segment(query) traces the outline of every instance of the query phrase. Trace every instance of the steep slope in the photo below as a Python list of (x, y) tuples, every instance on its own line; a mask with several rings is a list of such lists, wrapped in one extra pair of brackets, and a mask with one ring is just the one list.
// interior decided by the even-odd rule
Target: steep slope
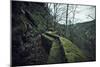
[(84, 55), (80, 49), (70, 41), (68, 39), (61, 37), (60, 38), (61, 42), (64, 49), (65, 54), (65, 58), (66, 57), (68, 62), (74, 62), (85, 61), (86, 59), (85, 55)]
[(49, 40), (53, 43), (50, 44), (51, 46), (50, 50), (48, 51), (50, 51), (49, 54), (47, 63), (59, 63), (66, 62), (65, 56), (63, 48), (60, 43), (59, 38), (57, 38), (56, 34), (54, 35), (53, 36), (51, 32), (49, 33), (46, 32), (46, 34), (41, 34), (47, 39), (45, 41)]
[(91, 61), (95, 60), (95, 55), (96, 51), (95, 53), (96, 48), (95, 50), (96, 46), (96, 40), (95, 42), (96, 38), (96, 20), (92, 20), (94, 21), (84, 22), (86, 23), (80, 23), (76, 24), (72, 27), (71, 36), (69, 39), (79, 47), (87, 56), (87, 61), (90, 61), (93, 60)]
[(57, 36), (59, 35), (52, 33), (54, 32), (46, 32), (46, 34), (43, 34), (44, 37), (52, 41), (52, 42), (51, 46), (52, 44), (50, 51), (48, 59), (48, 63), (56, 63), (69, 62), (74, 62), (85, 61), (86, 59), (85, 55), (84, 55), (80, 49), (70, 41), (67, 39), (63, 37)]
[[(11, 44), (12, 50), (11, 48), (12, 52), (12, 55), (11, 53), (12, 59), (12, 65), (15, 66), (31, 65), (32, 64), (42, 64), (46, 63), (46, 60), (48, 55), (45, 51), (42, 45), (41, 44), (41, 36), (40, 34), (44, 32), (45, 30), (46, 32), (47, 26), (47, 18), (45, 17), (49, 17), (47, 16), (51, 17), (49, 14), (47, 6), (46, 8), (44, 3), (34, 2), (17, 1), (12, 1), (11, 4), (12, 10), (11, 8), (12, 13), (11, 17), (12, 21), (11, 25), (12, 29), (11, 27), (12, 33), (12, 46)], [(52, 21), (51, 19), (50, 21)], [(49, 25), (49, 22), (48, 23)], [(40, 42), (37, 42), (38, 41)]]
[[(94, 20), (81, 23), (71, 24), (73, 25), (68, 25), (68, 28), (67, 33), (65, 30), (65, 25), (62, 25), (58, 24), (58, 28), (56, 29), (59, 35), (65, 37), (71, 41), (79, 48), (80, 48), (80, 51), (81, 49), (83, 53), (84, 52), (87, 57), (87, 60), (85, 61), (95, 61), (96, 59), (96, 55), (95, 57), (96, 53), (96, 21), (94, 18)], [(60, 26), (60, 30), (59, 28)], [(64, 34), (66, 33), (66, 35)]]

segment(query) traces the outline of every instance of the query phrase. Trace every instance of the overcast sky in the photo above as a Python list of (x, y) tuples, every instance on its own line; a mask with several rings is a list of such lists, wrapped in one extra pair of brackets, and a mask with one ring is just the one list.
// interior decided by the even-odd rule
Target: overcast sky
[[(92, 18), (95, 18), (95, 7), (94, 6), (90, 6), (90, 5), (77, 5), (77, 8), (76, 8), (76, 13), (75, 13), (75, 22), (74, 23), (81, 23), (86, 21), (91, 21), (91, 20), (94, 20)], [(62, 15), (63, 16), (63, 20), (59, 21), (58, 23), (60, 23), (60, 24), (65, 24), (65, 17), (66, 17), (66, 13), (64, 13), (66, 11), (66, 4), (60, 4), (59, 8), (62, 8), (64, 10), (58, 11), (59, 16), (56, 17), (60, 18), (60, 15)], [(53, 16), (54, 10), (53, 10), (53, 4), (50, 6), (50, 9), (51, 9), (51, 13)], [(73, 16), (72, 13), (70, 13), (69, 18)], [(70, 5), (69, 9), (73, 5)], [(87, 16), (90, 15), (91, 17)], [(63, 15), (61, 14), (64, 13)], [(75, 6), (75, 5), (74, 5)], [(92, 18), (91, 18), (92, 17)]]

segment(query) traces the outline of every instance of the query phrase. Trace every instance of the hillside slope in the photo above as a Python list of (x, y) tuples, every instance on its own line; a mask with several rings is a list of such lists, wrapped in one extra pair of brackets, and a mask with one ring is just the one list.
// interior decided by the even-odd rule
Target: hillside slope
[(71, 35), (72, 36), (68, 38), (79, 47), (87, 56), (87, 61), (95, 60), (95, 56), (96, 50), (95, 52), (96, 48), (96, 20), (92, 20), (94, 21), (90, 21), (88, 22), (75, 24), (72, 28)]
[(63, 37), (58, 36), (58, 35), (51, 32), (46, 32), (46, 34), (43, 34), (44, 37), (52, 41), (50, 52), (48, 59), (48, 63), (56, 63), (69, 62), (74, 62), (85, 61), (86, 59), (85, 55), (84, 55), (80, 49), (70, 41), (67, 39)]

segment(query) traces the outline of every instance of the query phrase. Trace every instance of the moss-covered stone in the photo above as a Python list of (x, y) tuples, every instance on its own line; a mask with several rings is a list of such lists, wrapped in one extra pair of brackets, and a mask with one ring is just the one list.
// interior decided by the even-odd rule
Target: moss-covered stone
[(48, 62), (46, 63), (55, 63), (68, 62), (74, 62), (85, 61), (86, 59), (86, 57), (85, 56), (79, 48), (69, 40), (63, 37), (61, 37), (54, 33), (50, 31), (48, 32), (45, 33), (47, 34), (43, 34), (43, 36), (52, 41), (51, 47), (48, 58)]
[(61, 37), (60, 36), (60, 40), (64, 49), (65, 55), (66, 59), (67, 57), (68, 62), (74, 62), (81, 61), (85, 61), (86, 57), (85, 56), (79, 48), (70, 41), (68, 39)]

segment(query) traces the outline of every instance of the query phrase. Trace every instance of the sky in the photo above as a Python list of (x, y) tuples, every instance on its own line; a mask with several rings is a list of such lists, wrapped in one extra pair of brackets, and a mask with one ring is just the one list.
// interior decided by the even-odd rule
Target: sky
[[(77, 23), (82, 23), (87, 21), (91, 21), (91, 20), (95, 19), (95, 9), (97, 9), (93, 6), (87, 5), (78, 5), (77, 6), (75, 14), (75, 19), (74, 24)], [(62, 9), (63, 10), (59, 10), (57, 14), (59, 14), (57, 17), (58, 19), (62, 16), (62, 20), (57, 23), (64, 24), (65, 24), (65, 22), (66, 18), (65, 20), (66, 15), (66, 11), (65, 13), (66, 9), (66, 4), (59, 4), (58, 9)], [(53, 16), (54, 12), (53, 5), (54, 5), (53, 3), (50, 7), (51, 13)], [(73, 13), (71, 13), (67, 16), (70, 18), (73, 17)], [(71, 9), (74, 9), (70, 7), (72, 6), (76, 6), (76, 5), (69, 5), (69, 13)], [(62, 14), (62, 13), (63, 13), (64, 14)], [(91, 19), (91, 17), (92, 17), (92, 18)]]

